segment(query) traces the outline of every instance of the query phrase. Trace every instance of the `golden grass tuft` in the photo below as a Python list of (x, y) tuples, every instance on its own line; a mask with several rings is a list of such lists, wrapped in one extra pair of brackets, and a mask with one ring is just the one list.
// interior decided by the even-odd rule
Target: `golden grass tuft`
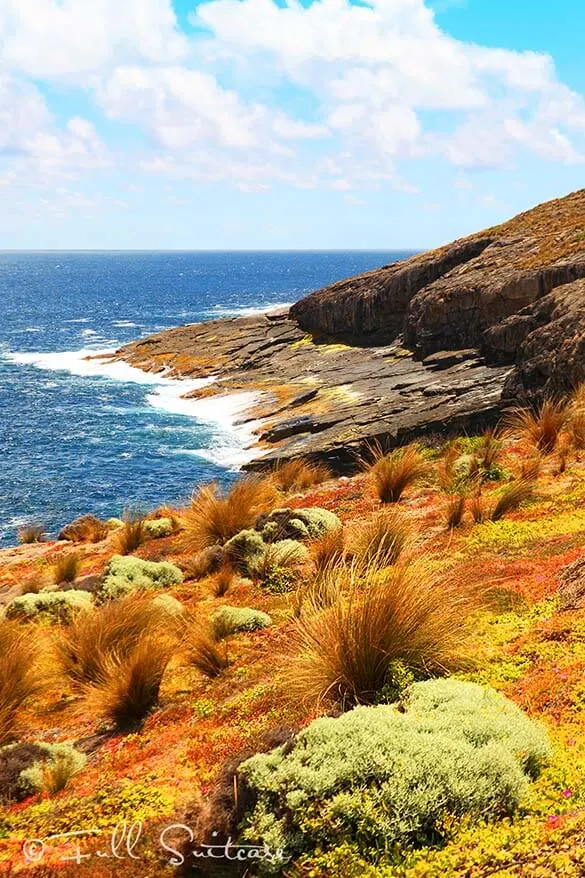
[(73, 583), (78, 576), (81, 564), (80, 558), (78, 554), (74, 552), (64, 552), (56, 558), (52, 566), (52, 572), (53, 582), (57, 585), (64, 583)]
[(223, 648), (215, 642), (212, 632), (203, 629), (199, 620), (192, 616), (185, 621), (183, 641), (183, 647), (184, 653), (189, 663), (195, 667), (208, 678), (214, 679), (221, 675), (228, 666), (227, 645), (224, 641)]
[(28, 699), (39, 691), (41, 685), (37, 658), (39, 651), (38, 639), (23, 636), (23, 631), (19, 623), (0, 620), (0, 746), (10, 743), (17, 735), (17, 718), (18, 712)]
[(489, 428), (483, 433), (481, 445), (475, 455), (478, 461), (481, 470), (488, 472), (494, 468), (500, 461), (503, 453), (503, 443), (496, 428)]
[(389, 686), (393, 685), (393, 672), (409, 672), (416, 678), (440, 675), (471, 666), (470, 616), (482, 603), (474, 589), (454, 578), (439, 577), (422, 561), (413, 566), (389, 569), (382, 578), (378, 570), (340, 569), (334, 583), (329, 583), (330, 604), (324, 608), (319, 602), (307, 600), (296, 623), (286, 684), (292, 696), (318, 707), (324, 702), (333, 702), (347, 709), (357, 704), (375, 703)]
[(523, 440), (543, 454), (548, 455), (552, 454), (556, 447), (560, 434), (568, 420), (570, 412), (566, 403), (547, 399), (535, 410), (527, 408), (514, 408), (507, 416), (505, 420), (507, 436)]
[(344, 561), (346, 551), (345, 546), (345, 536), (343, 528), (338, 527), (326, 532), (320, 537), (311, 541), (309, 547), (311, 559), (315, 570), (318, 575), (322, 574), (327, 570), (338, 565)]
[(146, 539), (145, 520), (144, 516), (137, 514), (130, 514), (125, 517), (124, 525), (116, 531), (115, 540), (119, 554), (123, 555), (127, 555), (132, 553), (144, 543)]
[(53, 758), (40, 767), (42, 782), (42, 791), (53, 795), (58, 793), (65, 789), (72, 777), (80, 771), (80, 767), (75, 765), (70, 757), (64, 754)]
[(278, 493), (274, 484), (266, 478), (248, 476), (235, 483), (227, 493), (222, 492), (215, 483), (200, 488), (193, 494), (191, 506), (185, 514), (183, 537), (185, 551), (194, 554), (213, 545), (222, 545), (242, 530), (249, 528), (254, 524), (259, 515), (272, 509), (277, 501)]
[(411, 544), (413, 537), (412, 525), (404, 515), (396, 511), (383, 510), (364, 523), (353, 528), (348, 535), (348, 542), (351, 555), (357, 564), (364, 566), (374, 566), (381, 568), (395, 564), (407, 547)]
[(224, 562), (218, 571), (213, 576), (211, 581), (212, 585), (212, 591), (215, 597), (222, 597), (228, 592), (234, 581), (236, 574), (232, 565), (228, 562)]
[(430, 473), (430, 465), (419, 449), (414, 446), (408, 446), (385, 454), (379, 449), (373, 451), (374, 461), (370, 467), (370, 475), (376, 494), (382, 503), (395, 503), (399, 501), (406, 489), (427, 478)]
[(147, 596), (140, 595), (109, 602), (97, 609), (80, 613), (68, 628), (63, 630), (54, 647), (57, 667), (77, 689), (83, 690), (86, 686), (99, 683), (108, 677), (113, 658), (123, 662), (133, 651), (142, 639), (161, 630), (166, 618)]
[(562, 432), (557, 443), (556, 452), (557, 465), (556, 468), (556, 474), (559, 475), (566, 471), (573, 445), (572, 437), (568, 432)]
[(135, 728), (150, 712), (158, 702), (160, 688), (166, 668), (175, 649), (172, 639), (161, 633), (142, 636), (128, 654), (122, 657), (117, 652), (110, 655), (106, 664), (104, 676), (87, 691), (85, 704), (89, 712), (112, 723), (118, 730), (125, 731)]
[(522, 461), (520, 468), (519, 479), (528, 482), (536, 482), (540, 474), (542, 463), (542, 456), (539, 454)]
[(516, 511), (522, 504), (530, 499), (534, 493), (534, 482), (524, 479), (518, 479), (504, 488), (495, 501), (491, 502), (480, 495), (474, 496), (471, 507), (472, 515), (477, 524), (486, 521), (499, 521), (511, 512)]
[(572, 446), (578, 451), (585, 449), (585, 410), (579, 410), (573, 412), (568, 423), (568, 433)]
[(45, 535), (45, 531), (43, 525), (33, 525), (35, 524), (23, 527), (18, 530), (18, 541), (22, 544), (29, 544), (43, 542)]
[(467, 504), (467, 498), (465, 494), (461, 493), (457, 493), (447, 497), (444, 509), (444, 515), (447, 527), (450, 530), (458, 528), (462, 525), (463, 520)]
[(270, 476), (273, 483), (284, 492), (303, 492), (315, 485), (320, 484), (332, 478), (332, 474), (329, 468), (323, 463), (308, 461), (299, 458), (286, 461), (278, 462)]

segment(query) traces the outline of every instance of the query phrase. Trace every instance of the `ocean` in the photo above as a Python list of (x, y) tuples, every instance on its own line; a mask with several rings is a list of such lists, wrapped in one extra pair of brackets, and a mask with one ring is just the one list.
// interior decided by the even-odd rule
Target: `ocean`
[(238, 406), (180, 399), (189, 385), (145, 374), (124, 364), (86, 363), (87, 353), (114, 349), (127, 342), (173, 326), (227, 316), (248, 314), (294, 302), (311, 291), (339, 279), (412, 255), (397, 251), (314, 252), (0, 252), (0, 545), (13, 544), (19, 527), (29, 523), (42, 524), (51, 536), (76, 516), (90, 512), (102, 517), (187, 500), (196, 484), (213, 480), (228, 483), (244, 458), (251, 437), (235, 426)]

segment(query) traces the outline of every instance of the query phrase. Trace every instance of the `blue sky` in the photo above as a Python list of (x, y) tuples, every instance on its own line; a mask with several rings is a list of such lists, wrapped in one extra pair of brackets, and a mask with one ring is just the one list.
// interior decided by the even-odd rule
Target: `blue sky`
[(154, 249), (309, 248), (413, 248), (433, 246), (500, 221), (539, 202), (583, 187), (585, 163), (585, 67), (581, 61), (585, 8), (578, 0), (488, 0), (323, 0), (319, 3), (264, 0), (79, 0), (0, 0), (0, 239), (2, 248)]

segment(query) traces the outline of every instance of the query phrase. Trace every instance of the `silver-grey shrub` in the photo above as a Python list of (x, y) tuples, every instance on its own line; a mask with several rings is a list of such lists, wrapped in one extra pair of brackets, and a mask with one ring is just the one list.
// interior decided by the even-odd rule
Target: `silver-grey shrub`
[(516, 706), (496, 691), (448, 678), (412, 684), (402, 704), (359, 707), (339, 717), (317, 719), (298, 735), (291, 750), (280, 748), (245, 761), (238, 769), (256, 802), (243, 821), (242, 839), (284, 850), (288, 859), (348, 842), (357, 843), (364, 854), (372, 859), (398, 846), (418, 845), (439, 839), (447, 822), (453, 818), (492, 819), (514, 813), (525, 795), (530, 777), (536, 775), (550, 754), (545, 732)]

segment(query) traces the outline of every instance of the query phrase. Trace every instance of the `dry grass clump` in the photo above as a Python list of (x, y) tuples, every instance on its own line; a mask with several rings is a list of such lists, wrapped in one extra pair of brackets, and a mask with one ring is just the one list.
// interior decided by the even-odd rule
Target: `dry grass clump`
[(430, 472), (430, 465), (419, 449), (414, 446), (407, 446), (386, 454), (380, 449), (371, 449), (371, 455), (374, 459), (369, 468), (370, 475), (376, 494), (382, 503), (393, 503), (398, 502), (407, 488), (416, 484), (426, 478)]
[(33, 524), (20, 528), (18, 531), (18, 539), (20, 544), (29, 544), (41, 542), (44, 540), (45, 534), (44, 526)]
[(320, 537), (312, 541), (309, 546), (310, 554), (315, 571), (319, 575), (331, 568), (343, 563), (345, 556), (345, 537), (343, 528), (338, 527), (328, 531)]
[(40, 681), (37, 659), (39, 644), (37, 639), (23, 637), (22, 627), (16, 623), (0, 619), (0, 746), (5, 745), (15, 738), (17, 730), (16, 722), (19, 708), (40, 689)]
[(118, 729), (124, 731), (136, 727), (148, 714), (158, 702), (160, 688), (165, 671), (174, 650), (173, 640), (161, 633), (141, 637), (132, 650), (123, 657), (116, 653), (109, 656), (105, 664), (104, 675), (97, 684), (89, 689), (86, 694), (86, 707), (92, 713), (111, 722)]
[(57, 586), (61, 583), (73, 583), (79, 573), (81, 562), (79, 555), (74, 552), (64, 552), (56, 558), (52, 566), (52, 573), (53, 581)]
[(539, 454), (522, 461), (520, 468), (519, 476), (520, 480), (533, 483), (536, 482), (540, 474), (542, 463), (542, 456)]
[(185, 575), (185, 579), (199, 580), (219, 571), (224, 561), (224, 552), (220, 546), (213, 546), (202, 550), (190, 557), (181, 559), (180, 566)]
[(572, 446), (579, 451), (585, 449), (585, 411), (581, 410), (573, 411), (567, 426), (568, 432)]
[(550, 455), (555, 450), (560, 435), (568, 420), (570, 412), (569, 408), (565, 402), (547, 399), (537, 409), (519, 408), (511, 410), (505, 421), (508, 435), (523, 440), (545, 455)]
[(42, 791), (54, 795), (66, 788), (70, 780), (81, 770), (82, 764), (80, 754), (77, 754), (78, 761), (66, 754), (60, 754), (44, 763), (40, 767), (40, 773), (41, 787)]
[(370, 565), (379, 568), (387, 567), (395, 563), (411, 543), (413, 538), (412, 526), (406, 517), (398, 512), (385, 510), (378, 513), (365, 523), (355, 527), (348, 537), (349, 547), (352, 557), (357, 564), (364, 566)]
[(277, 463), (270, 476), (273, 483), (284, 492), (299, 492), (307, 490), (314, 485), (322, 483), (332, 478), (332, 474), (329, 468), (323, 463), (307, 461), (300, 458)]
[(475, 456), (479, 464), (480, 470), (487, 473), (491, 471), (500, 463), (503, 452), (503, 444), (499, 436), (498, 431), (494, 428), (489, 428), (484, 433), (482, 437), (482, 441), (474, 456)]
[(556, 474), (559, 475), (565, 472), (573, 446), (571, 435), (569, 433), (563, 432), (558, 439), (556, 450), (556, 457), (557, 463), (556, 470)]
[(131, 596), (107, 603), (95, 610), (80, 613), (55, 643), (55, 651), (58, 668), (76, 688), (83, 690), (86, 686), (100, 683), (108, 677), (113, 660), (124, 661), (133, 651), (145, 635), (151, 635), (161, 631), (166, 618), (147, 596)]
[(215, 597), (222, 597), (228, 592), (233, 582), (236, 575), (234, 568), (229, 562), (225, 562), (215, 574), (212, 579), (212, 590)]
[(517, 510), (521, 505), (532, 497), (534, 492), (534, 485), (532, 481), (519, 479), (505, 487), (495, 501), (491, 502), (479, 494), (473, 498), (471, 506), (472, 515), (477, 524), (486, 521), (499, 521), (509, 513)]
[(30, 574), (23, 578), (19, 583), (21, 595), (30, 594), (37, 594), (48, 585), (48, 581), (40, 570), (39, 572)]
[(264, 583), (269, 580), (275, 569), (282, 571), (296, 572), (306, 562), (308, 554), (306, 548), (298, 542), (293, 540), (285, 540), (274, 544), (268, 544), (262, 553), (248, 561), (248, 567), (249, 575), (256, 581)]
[(228, 666), (227, 645), (224, 641), (223, 647), (216, 643), (212, 632), (201, 627), (201, 622), (192, 616), (185, 621), (184, 633), (182, 643), (185, 656), (189, 662), (208, 678), (213, 679), (219, 676)]
[(137, 514), (130, 514), (125, 517), (124, 525), (117, 531), (115, 536), (118, 553), (122, 555), (127, 555), (132, 553), (144, 543), (147, 537), (145, 526), (145, 519), (143, 515)]
[(444, 515), (447, 527), (450, 530), (458, 528), (462, 525), (467, 503), (467, 498), (465, 494), (461, 493), (449, 495), (444, 508)]
[(249, 476), (238, 480), (226, 494), (215, 483), (199, 488), (193, 495), (191, 505), (184, 517), (184, 547), (186, 551), (194, 554), (208, 547), (218, 544), (222, 545), (239, 532), (252, 526), (260, 514), (269, 511), (277, 501), (277, 491), (275, 485), (267, 479)]
[(405, 674), (411, 679), (445, 674), (470, 665), (470, 614), (482, 604), (475, 591), (457, 579), (434, 575), (426, 563), (420, 562), (414, 566), (389, 569), (383, 579), (376, 567), (366, 570), (340, 569), (334, 583), (329, 582), (329, 597), (335, 596), (328, 606), (308, 599), (297, 621), (287, 683), (294, 696), (314, 705), (326, 701), (338, 704), (347, 709), (357, 704), (374, 703), (398, 686)]

